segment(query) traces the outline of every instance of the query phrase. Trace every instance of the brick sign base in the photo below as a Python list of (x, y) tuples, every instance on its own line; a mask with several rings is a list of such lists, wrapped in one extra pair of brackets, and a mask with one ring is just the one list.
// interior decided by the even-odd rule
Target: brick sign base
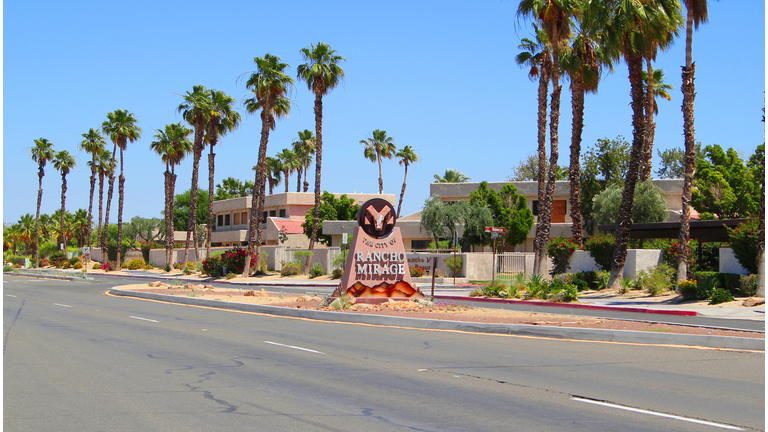
[(354, 232), (354, 242), (349, 251), (341, 283), (331, 296), (336, 297), (344, 295), (351, 295), (358, 298), (392, 298), (397, 299), (424, 298), (423, 293), (412, 283), (404, 246), (399, 228), (394, 228), (388, 236), (379, 239), (368, 236), (359, 225)]

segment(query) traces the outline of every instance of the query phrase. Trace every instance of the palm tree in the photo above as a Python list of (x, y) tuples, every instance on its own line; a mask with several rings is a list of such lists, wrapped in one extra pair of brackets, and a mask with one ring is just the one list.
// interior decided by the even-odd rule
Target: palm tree
[(91, 233), (92, 221), (93, 199), (98, 167), (98, 159), (100, 154), (105, 151), (106, 141), (97, 129), (90, 128), (88, 132), (81, 135), (84, 139), (79, 145), (79, 149), (89, 153), (93, 158), (87, 163), (91, 170), (90, 186), (89, 205), (87, 216), (88, 221), (86, 233), (89, 249), (91, 245)]
[(534, 273), (541, 274), (546, 258), (546, 244), (549, 238), (554, 189), (557, 173), (559, 135), (560, 97), (562, 88), (559, 83), (560, 59), (560, 48), (562, 43), (567, 40), (571, 33), (570, 18), (574, 12), (575, 0), (522, 0), (519, 5), (517, 13), (518, 17), (532, 18), (538, 22), (545, 33), (552, 51), (552, 60), (551, 79), (553, 87), (550, 109), (550, 167), (543, 201), (539, 201), (539, 212), (537, 230), (538, 247), (535, 248)]
[(280, 163), (284, 177), (285, 188), (285, 192), (288, 193), (289, 189), (289, 176), (292, 171), (299, 169), (299, 165), (297, 159), (296, 154), (289, 149), (286, 148), (279, 152), (276, 156)]
[[(303, 131), (298, 132), (299, 139), (292, 144), (296, 155), (302, 159), (303, 163), (300, 163), (299, 176), (303, 170), (304, 173), (304, 192), (308, 192), (309, 185), (308, 180), (308, 169), (312, 161), (311, 155), (315, 154), (316, 148), (316, 140), (312, 131), (306, 129)], [(299, 188), (296, 192), (300, 192)]]
[(668, 91), (673, 89), (672, 85), (664, 83), (665, 73), (663, 69), (653, 69), (647, 60), (648, 68), (651, 72), (652, 77), (649, 80), (649, 75), (646, 70), (642, 70), (643, 88), (647, 98), (645, 110), (646, 114), (646, 125), (647, 135), (641, 162), (641, 168), (640, 181), (647, 181), (651, 176), (652, 167), (653, 145), (655, 137), (655, 124), (653, 117), (658, 114), (658, 105), (656, 99), (661, 98), (671, 101), (671, 96)]
[(25, 254), (29, 253), (30, 247), (30, 242), (33, 236), (37, 236), (37, 232), (33, 223), (33, 217), (29, 214), (25, 214), (20, 217), (18, 224), (19, 228), (19, 239), (25, 243)]
[(266, 171), (267, 177), (267, 181), (269, 185), (269, 195), (273, 194), (273, 188), (280, 183), (283, 169), (282, 164), (279, 158), (267, 156), (266, 159), (267, 170)]
[(33, 141), (35, 144), (31, 149), (31, 159), (38, 164), (38, 170), (39, 184), (34, 235), (35, 239), (35, 243), (33, 251), (35, 262), (35, 267), (39, 267), (38, 246), (38, 241), (40, 210), (43, 190), (42, 187), (42, 180), (44, 176), (44, 167), (48, 161), (52, 161), (54, 156), (53, 151), (53, 143), (42, 137)]
[(209, 96), (209, 111), (206, 137), (209, 144), (209, 154), (208, 158), (209, 168), (209, 187), (208, 218), (206, 244), (206, 257), (210, 255), (211, 239), (212, 230), (214, 222), (213, 208), (214, 188), (214, 172), (215, 166), (214, 162), (215, 154), (213, 153), (214, 147), (218, 142), (218, 138), (235, 129), (240, 125), (241, 117), (234, 107), (235, 103), (235, 99), (223, 92), (211, 89)]
[(99, 192), (99, 214), (97, 232), (97, 247), (102, 248), (106, 253), (106, 226), (108, 221), (109, 207), (109, 202), (111, 199), (111, 189), (110, 187), (109, 198), (107, 202), (107, 207), (104, 234), (102, 239), (102, 211), (103, 197), (104, 177), (113, 175), (114, 168), (112, 152), (106, 150), (101, 153), (98, 159)]
[(585, 92), (597, 93), (598, 86), (604, 64), (612, 69), (612, 64), (609, 56), (598, 43), (598, 31), (582, 18), (579, 23), (579, 31), (563, 54), (561, 60), (561, 65), (570, 77), (572, 97), (572, 135), (570, 152), (569, 179), (570, 195), (569, 200), (572, 223), (572, 239), (578, 246), (582, 246), (583, 234), (583, 228), (581, 211), (580, 170), (580, 155), (583, 127)]
[[(685, 153), (684, 162), (684, 180), (682, 202), (682, 210), (680, 218), (681, 226), (678, 237), (680, 245), (678, 260), (677, 282), (688, 279), (690, 254), (690, 225), (692, 186), (695, 170), (695, 151), (694, 110), (695, 88), (694, 82), (695, 68), (692, 58), (692, 43), (693, 29), (708, 21), (707, 0), (683, 0), (687, 11), (686, 20), (686, 54), (685, 65), (682, 69), (682, 85), (683, 101)], [(764, 288), (764, 284), (757, 285)]]
[(166, 125), (164, 130), (158, 131), (155, 135), (156, 140), (150, 144), (150, 149), (156, 152), (166, 164), (166, 170), (164, 174), (165, 180), (165, 233), (166, 263), (171, 264), (174, 244), (173, 209), (176, 176), (174, 168), (183, 160), (186, 155), (192, 152), (193, 144), (188, 138), (193, 131), (180, 123), (175, 123)]
[(471, 178), (456, 170), (452, 169), (446, 169), (445, 174), (441, 176), (437, 174), (434, 174), (434, 178), (436, 182), (441, 183), (462, 183), (471, 180)]
[(64, 221), (65, 209), (65, 204), (67, 185), (66, 177), (69, 173), (71, 169), (75, 167), (76, 163), (74, 157), (66, 150), (61, 150), (55, 154), (53, 161), (54, 168), (61, 173), (62, 179), (61, 208), (61, 217), (60, 222), (62, 241), (64, 245), (64, 250), (66, 253), (67, 241)]
[(414, 151), (410, 145), (406, 145), (406, 146), (398, 151), (395, 155), (399, 160), (399, 164), (404, 166), (404, 179), (399, 202), (397, 210), (397, 217), (399, 218), (404, 195), (406, 187), (406, 183), (408, 167), (411, 163), (417, 162), (419, 159), (418, 154)]
[[(260, 252), (262, 233), (262, 224), (257, 222), (261, 217), (263, 211), (264, 201), (263, 191), (266, 179), (266, 154), (270, 130), (275, 129), (275, 117), (287, 116), (290, 109), (290, 101), (287, 96), (295, 81), (283, 72), (289, 65), (281, 61), (280, 57), (268, 53), (263, 57), (255, 57), (254, 61), (257, 66), (257, 72), (252, 72), (246, 83), (246, 87), (251, 90), (252, 97), (245, 101), (246, 109), (250, 114), (260, 110), (262, 122), (261, 138), (258, 157), (249, 225), (249, 250), (253, 254), (253, 244), (250, 237), (256, 232), (256, 243), (257, 261)], [(243, 275), (247, 276), (250, 270), (250, 260), (246, 260), (246, 264)]]
[(52, 218), (46, 214), (41, 214), (39, 220), (39, 232), (40, 236), (44, 242), (49, 240), (51, 235), (51, 227), (53, 224)]
[(183, 96), (184, 100), (177, 108), (177, 112), (181, 113), (183, 118), (194, 128), (193, 155), (193, 166), (191, 186), (191, 202), (185, 243), (184, 264), (188, 259), (189, 244), (193, 236), (195, 240), (194, 245), (195, 251), (195, 255), (199, 260), (199, 252), (196, 232), (197, 226), (197, 198), (199, 162), (205, 145), (204, 136), (208, 119), (208, 115), (210, 111), (209, 104), (210, 103), (208, 90), (202, 85), (194, 85), (192, 92), (188, 92)]
[[(124, 185), (125, 181), (124, 172), (124, 160), (123, 153), (126, 148), (128, 143), (132, 143), (136, 141), (140, 138), (142, 132), (141, 128), (136, 125), (137, 119), (133, 114), (126, 110), (119, 109), (107, 114), (108, 120), (102, 124), (102, 129), (105, 134), (108, 135), (115, 145), (113, 152), (113, 161), (115, 151), (119, 146), (120, 152), (120, 171), (118, 195), (118, 211), (117, 254), (115, 266), (116, 271), (121, 269), (122, 222), (122, 214), (124, 202)], [(110, 177), (114, 178), (114, 174)]]
[[(323, 141), (322, 125), (323, 113), (322, 98), (338, 85), (344, 78), (345, 74), (339, 63), (346, 60), (327, 44), (321, 41), (316, 46), (311, 44), (309, 48), (304, 48), (300, 51), (306, 63), (299, 65), (297, 69), (299, 80), (305, 81), (309, 90), (315, 95), (314, 111), (315, 117), (316, 160), (315, 175), (315, 189), (314, 210), (311, 235), (308, 250), (313, 251), (319, 224), (321, 189), (321, 176)], [(311, 253), (307, 263), (306, 270), (311, 264)]]
[(85, 209), (78, 209), (72, 216), (72, 228), (73, 232), (77, 235), (77, 247), (80, 248), (84, 247), (86, 237), (90, 234), (90, 221), (88, 213)]
[(596, 26), (610, 28), (607, 34), (611, 46), (621, 53), (628, 67), (632, 101), (631, 105), (632, 109), (633, 139), (629, 165), (620, 207), (620, 215), (616, 235), (616, 242), (608, 287), (612, 289), (619, 289), (622, 277), (632, 220), (632, 207), (642, 154), (646, 140), (646, 119), (644, 113), (646, 100), (642, 82), (643, 60), (654, 41), (665, 41), (674, 30), (676, 23), (680, 22), (680, 3), (676, 0), (657, 0), (642, 2), (622, 2), (614, 0), (608, 3), (600, 2), (593, 2), (587, 11), (596, 21)]
[(364, 156), (368, 159), (375, 163), (378, 161), (379, 175), (379, 193), (383, 195), (383, 182), (382, 175), (381, 162), (382, 158), (391, 159), (396, 151), (396, 147), (393, 142), (393, 138), (386, 135), (386, 131), (377, 129), (373, 131), (373, 135), (365, 140), (361, 140), (360, 143), (364, 145)]

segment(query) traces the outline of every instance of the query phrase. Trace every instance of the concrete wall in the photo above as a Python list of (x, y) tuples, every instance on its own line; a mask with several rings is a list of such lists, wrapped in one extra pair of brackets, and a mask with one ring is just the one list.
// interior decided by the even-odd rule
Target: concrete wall
[[(623, 277), (633, 279), (641, 272), (657, 265), (662, 262), (662, 251), (653, 249), (628, 249), (623, 275)], [(587, 251), (575, 251), (570, 260), (570, 269), (566, 272), (570, 273), (590, 271), (598, 271), (599, 269), (594, 260)]]
[(741, 265), (736, 256), (731, 248), (721, 247), (719, 250), (719, 259), (720, 267), (719, 271), (722, 273), (730, 273), (746, 275), (750, 273)]

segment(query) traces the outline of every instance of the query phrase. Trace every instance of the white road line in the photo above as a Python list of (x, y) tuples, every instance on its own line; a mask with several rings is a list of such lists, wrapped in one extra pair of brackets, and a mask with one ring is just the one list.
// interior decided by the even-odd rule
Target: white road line
[(325, 354), (322, 352), (313, 350), (305, 348), (277, 343), (269, 341), (264, 341), (265, 343), (273, 345), (295, 349), (313, 353), (321, 354)]
[(18, 296), (6, 294), (6, 296), (12, 297), (16, 297)]
[(129, 318), (140, 320), (141, 320), (152, 322), (157, 323), (160, 321), (145, 318), (133, 316), (129, 316)]
[(684, 421), (731, 430), (736, 430), (740, 431), (745, 429), (727, 425), (711, 422), (662, 413), (640, 409), (614, 404), (588, 399), (585, 399), (577, 397), (572, 397), (571, 400), (593, 404), (613, 408), (639, 413), (657, 416), (672, 419)]
[(62, 304), (54, 303), (54, 305), (63, 307), (67, 307), (71, 308), (73, 306)]

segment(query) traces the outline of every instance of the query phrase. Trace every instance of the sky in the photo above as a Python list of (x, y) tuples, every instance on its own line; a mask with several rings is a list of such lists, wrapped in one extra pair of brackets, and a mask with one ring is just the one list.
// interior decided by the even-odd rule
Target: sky
[[(378, 166), (364, 158), (362, 141), (376, 129), (385, 130), (399, 149), (410, 144), (421, 160), (409, 167), (402, 216), (419, 211), (429, 196), (429, 183), (448, 169), (456, 169), (475, 181), (505, 181), (514, 167), (536, 151), (537, 86), (514, 61), (521, 38), (533, 36), (531, 24), (516, 20), (517, 1), (481, 0), (474, 1), (294, 2), (235, 1), (221, 2), (140, 0), (131, 2), (5, 2), (3, 10), (3, 223), (16, 223), (24, 213), (35, 214), (38, 187), (37, 166), (28, 155), (34, 139), (43, 137), (76, 156), (77, 165), (67, 177), (66, 209), (89, 208), (89, 155), (77, 149), (84, 133), (101, 125), (108, 112), (123, 108), (135, 114), (144, 134), (125, 151), (125, 222), (134, 217), (162, 217), (164, 164), (149, 148), (155, 134), (167, 124), (184, 121), (176, 111), (184, 94), (197, 84), (223, 91), (236, 99), (244, 121), (237, 130), (222, 138), (216, 148), (215, 183), (227, 177), (253, 181), (261, 128), (260, 116), (246, 114), (241, 103), (247, 92), (244, 77), (256, 69), (253, 57), (274, 54), (290, 65), (286, 72), (296, 79), (296, 67), (303, 62), (300, 50), (323, 40), (344, 57), (345, 82), (324, 97), (322, 190), (341, 193), (378, 193)], [(709, 1), (709, 21), (694, 32), (693, 49), (696, 72), (695, 130), (697, 142), (735, 148), (746, 159), (765, 138), (765, 126), (761, 121), (765, 104), (765, 2)], [(620, 62), (604, 77), (597, 95), (586, 95), (583, 151), (601, 138), (632, 137), (630, 91), (626, 63)], [(686, 44), (682, 35), (668, 51), (659, 53), (654, 67), (666, 70), (672, 101), (659, 100), (655, 148), (661, 150), (683, 147), (680, 78)], [(313, 96), (299, 80), (290, 95), (294, 103), (288, 119), (279, 120), (269, 137), (268, 154), (272, 156), (293, 143), (302, 129), (314, 130)], [(61, 207), (61, 177), (49, 163), (45, 170), (41, 213), (50, 214)], [(570, 92), (566, 81), (562, 97), (560, 127), (560, 165), (567, 165), (571, 130)], [(395, 159), (382, 161), (384, 192), (399, 197), (405, 172)], [(192, 157), (177, 166), (176, 194), (190, 189)], [(199, 187), (208, 189), (207, 161), (202, 159)], [(289, 190), (295, 191), (296, 174), (289, 177)], [(117, 191), (110, 220), (116, 221)]]

